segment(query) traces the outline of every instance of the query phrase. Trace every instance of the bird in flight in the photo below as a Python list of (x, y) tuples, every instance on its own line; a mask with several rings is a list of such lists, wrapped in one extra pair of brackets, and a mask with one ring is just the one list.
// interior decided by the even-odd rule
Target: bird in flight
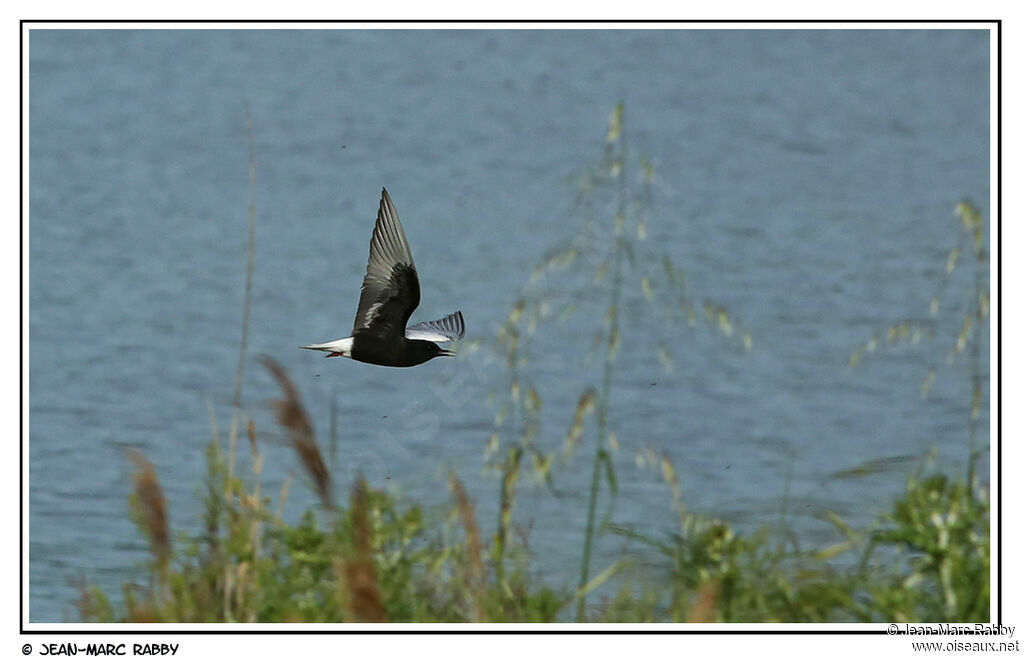
[(384, 188), (370, 245), (370, 253), (351, 336), (328, 342), (308, 345), (301, 348), (328, 352), (327, 357), (343, 356), (366, 363), (395, 367), (411, 367), (425, 362), (437, 356), (455, 356), (454, 352), (443, 349), (438, 344), (463, 338), (465, 333), (464, 320), (460, 310), (438, 320), (423, 322), (407, 327), (407, 322), (420, 301), (420, 288), (418, 276), (402, 225), (387, 190)]

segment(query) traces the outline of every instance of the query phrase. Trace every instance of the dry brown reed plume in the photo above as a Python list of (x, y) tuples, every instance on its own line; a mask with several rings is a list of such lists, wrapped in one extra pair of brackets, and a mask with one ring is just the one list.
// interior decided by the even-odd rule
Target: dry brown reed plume
[(250, 451), (252, 457), (255, 463), (259, 455), (258, 442), (254, 423), (251, 417), (246, 417), (246, 430), (250, 445)]
[(275, 378), (284, 395), (282, 399), (273, 402), (279, 424), (287, 430), (291, 445), (299, 457), (300, 461), (311, 479), (318, 495), (325, 506), (332, 507), (330, 474), (316, 442), (312, 423), (301, 401), (298, 391), (282, 366), (269, 356), (262, 356), (260, 360)]
[(166, 500), (153, 465), (140, 450), (130, 449), (125, 452), (135, 467), (133, 504), (139, 521), (150, 542), (150, 546), (161, 571), (166, 567), (171, 555), (171, 544)]
[(347, 588), (349, 610), (353, 620), (357, 622), (388, 622), (387, 613), (381, 601), (376, 579), (373, 560), (373, 530), (370, 519), (369, 496), (365, 480), (360, 476), (354, 486), (351, 494), (350, 509), (352, 521), (353, 556), (344, 562), (344, 571)]
[(160, 621), (151, 605), (147, 603), (139, 603), (130, 610), (127, 620), (128, 623), (155, 623)]
[(467, 584), (472, 598), (474, 622), (485, 622), (484, 610), (479, 599), (479, 593), (484, 589), (484, 568), (482, 556), (482, 547), (479, 530), (475, 518), (474, 508), (464, 488), (456, 475), (452, 472), (449, 476), (449, 484), (455, 498), (457, 510), (466, 535), (469, 561), (469, 575)]
[(714, 615), (719, 593), (719, 587), (717, 583), (713, 581), (708, 581), (700, 586), (697, 593), (697, 598), (690, 610), (687, 622), (696, 623), (711, 623), (715, 621)]

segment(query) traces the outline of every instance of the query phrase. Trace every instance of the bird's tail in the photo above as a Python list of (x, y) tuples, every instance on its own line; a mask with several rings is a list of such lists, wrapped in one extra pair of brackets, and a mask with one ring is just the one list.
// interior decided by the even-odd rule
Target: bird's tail
[(352, 341), (353, 337), (348, 337), (328, 342), (313, 344), (299, 347), (305, 349), (323, 351), (329, 352), (327, 356), (340, 356), (351, 357)]

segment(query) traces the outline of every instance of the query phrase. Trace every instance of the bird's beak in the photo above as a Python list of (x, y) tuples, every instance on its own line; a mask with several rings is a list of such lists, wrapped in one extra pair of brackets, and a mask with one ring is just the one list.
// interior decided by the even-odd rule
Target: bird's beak
[(442, 349), (439, 353), (440, 356), (448, 356), (453, 357), (457, 354), (453, 351), (447, 350)]

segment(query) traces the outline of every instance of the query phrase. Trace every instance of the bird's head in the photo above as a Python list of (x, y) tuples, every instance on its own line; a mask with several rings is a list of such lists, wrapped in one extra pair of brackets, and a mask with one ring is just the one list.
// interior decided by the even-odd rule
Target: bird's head
[(418, 364), (439, 356), (455, 356), (455, 352), (441, 348), (438, 344), (431, 341), (421, 340), (410, 340), (409, 348)]

